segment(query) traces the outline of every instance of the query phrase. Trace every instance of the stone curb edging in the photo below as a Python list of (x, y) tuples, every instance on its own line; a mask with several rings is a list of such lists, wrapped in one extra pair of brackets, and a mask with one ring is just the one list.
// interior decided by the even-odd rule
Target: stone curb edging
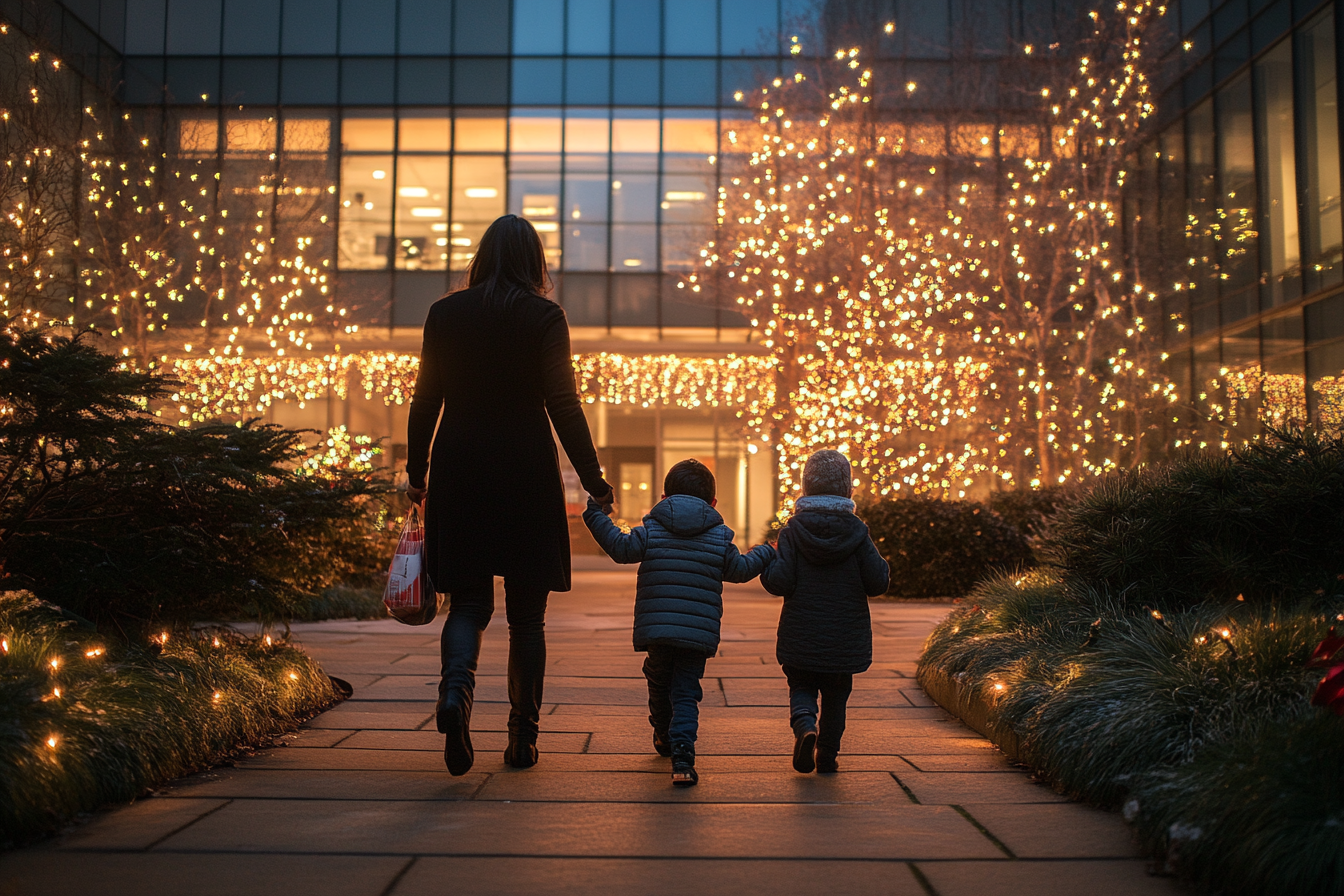
[(957, 680), (952, 676), (930, 665), (920, 664), (917, 669), (916, 679), (927, 695), (941, 707), (958, 718), (969, 727), (992, 742), (1012, 761), (1030, 764), (1024, 753), (1019, 735), (1007, 724), (999, 720), (991, 705), (977, 694), (973, 688)]

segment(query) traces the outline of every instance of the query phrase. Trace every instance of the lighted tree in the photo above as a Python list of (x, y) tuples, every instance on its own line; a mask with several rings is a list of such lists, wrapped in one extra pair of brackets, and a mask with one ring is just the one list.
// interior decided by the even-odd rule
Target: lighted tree
[[(793, 493), (801, 458), (821, 446), (840, 446), (855, 460), (862, 485), (878, 495), (905, 489), (957, 496), (992, 483), (1063, 481), (1137, 456), (1138, 438), (1156, 427), (1155, 408), (1170, 400), (1170, 389), (1157, 378), (1146, 316), (1156, 303), (1124, 256), (1119, 201), (1134, 140), (1152, 109), (1142, 56), (1143, 36), (1161, 11), (1148, 2), (1095, 15), (1074, 72), (1041, 92), (1042, 109), (993, 134), (946, 121), (904, 121), (871, 102), (880, 88), (855, 47), (837, 52), (832, 67), (775, 81), (750, 99), (754, 122), (727, 134), (728, 144), (746, 150), (726, 155), (716, 238), (704, 251), (706, 271), (689, 278), (692, 289), (709, 287), (744, 311), (775, 358), (775, 400), (748, 408), (748, 425), (780, 451), (780, 486), (786, 497)], [(994, 142), (1003, 167), (956, 164), (956, 158), (982, 156)]]

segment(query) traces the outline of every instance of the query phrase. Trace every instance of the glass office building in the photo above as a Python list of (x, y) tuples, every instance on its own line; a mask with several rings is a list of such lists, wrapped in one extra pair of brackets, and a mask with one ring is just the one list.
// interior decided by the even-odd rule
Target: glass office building
[[(578, 352), (712, 356), (759, 351), (741, 316), (679, 286), (712, 233), (718, 184), (731, 150), (720, 135), (752, 117), (740, 97), (838, 47), (862, 44), (890, 95), (877, 95), (878, 105), (918, 112), (918, 104), (965, 107), (967, 116), (938, 146), (966, 143), (967, 164), (979, 165), (996, 152), (1000, 117), (1025, 104), (997, 67), (1028, 42), (1043, 47), (1059, 42), (1058, 24), (1079, 19), (1074, 0), (239, 0), (62, 0), (49, 23), (68, 60), (133, 108), (171, 108), (169, 146), (218, 170), (222, 197), (254, 195), (258, 178), (308, 202), (285, 206), (317, 223), (315, 254), (333, 258), (335, 299), (361, 327), (359, 339), (343, 338), (343, 349), (417, 350), (424, 313), (463, 272), (485, 227), (505, 211), (524, 215), (540, 230)], [(733, 411), (599, 404), (589, 405), (591, 426), (622, 500), (622, 516), (636, 520), (656, 497), (663, 469), (691, 455), (715, 468), (725, 517), (743, 536), (758, 535), (775, 507), (774, 469), (768, 452), (750, 452)], [(320, 429), (340, 422), (403, 446), (406, 408), (357, 397), (278, 406), (270, 414), (277, 422)], [(925, 86), (913, 99), (903, 87), (912, 79)], [(795, 34), (803, 39), (801, 58), (791, 53)]]
[(1344, 424), (1344, 229), (1341, 225), (1341, 169), (1338, 100), (1340, 28), (1344, 26), (1336, 3), (1311, 0), (1184, 0), (1172, 8), (1180, 17), (1181, 40), (1163, 56), (1164, 89), (1157, 106), (1164, 119), (1153, 142), (1141, 153), (1132, 214), (1149, 224), (1135, 229), (1151, 258), (1161, 259), (1153, 271), (1163, 294), (1163, 336), (1170, 372), (1190, 401), (1183, 413), (1213, 441), (1226, 426), (1240, 437), (1256, 434), (1262, 423), (1300, 423), (1310, 420), (1335, 427)]

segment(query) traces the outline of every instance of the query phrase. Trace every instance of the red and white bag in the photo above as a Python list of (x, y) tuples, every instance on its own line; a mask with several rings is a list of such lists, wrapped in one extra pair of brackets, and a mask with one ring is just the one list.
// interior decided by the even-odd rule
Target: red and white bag
[(424, 546), (424, 529), (418, 506), (412, 505), (405, 522), (395, 555), (392, 560), (383, 602), (391, 616), (406, 624), (423, 626), (434, 620), (444, 596), (436, 591), (428, 574)]

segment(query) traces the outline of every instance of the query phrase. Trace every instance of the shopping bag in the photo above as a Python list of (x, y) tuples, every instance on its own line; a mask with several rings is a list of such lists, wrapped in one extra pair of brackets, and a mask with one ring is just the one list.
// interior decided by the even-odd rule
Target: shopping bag
[(404, 623), (412, 625), (425, 625), (434, 620), (444, 596), (437, 592), (429, 576), (425, 559), (424, 529), (418, 506), (413, 504), (404, 525), (390, 568), (388, 580), (383, 599), (384, 604), (391, 616)]

